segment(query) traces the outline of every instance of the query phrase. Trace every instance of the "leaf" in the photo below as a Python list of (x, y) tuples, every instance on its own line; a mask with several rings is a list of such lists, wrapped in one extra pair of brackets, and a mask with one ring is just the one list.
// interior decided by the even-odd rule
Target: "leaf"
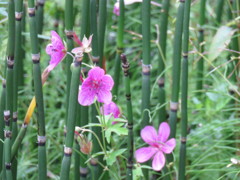
[(212, 42), (210, 46), (209, 53), (208, 57), (210, 61), (211, 61), (215, 60), (228, 45), (230, 42), (231, 38), (234, 33), (233, 29), (229, 27), (225, 26), (221, 26), (223, 27), (220, 27), (214, 37)]
[(108, 143), (110, 143), (110, 139), (111, 135), (112, 132), (116, 133), (118, 135), (126, 135), (128, 134), (128, 130), (124, 127), (122, 127), (123, 125), (122, 123), (118, 123), (113, 125), (112, 125), (106, 129), (105, 133), (105, 137)]
[(125, 149), (121, 149), (117, 150), (113, 150), (109, 153), (108, 154), (107, 159), (106, 157), (107, 165), (111, 166), (112, 165), (113, 165), (114, 162), (116, 162), (116, 157), (122, 154), (127, 150)]

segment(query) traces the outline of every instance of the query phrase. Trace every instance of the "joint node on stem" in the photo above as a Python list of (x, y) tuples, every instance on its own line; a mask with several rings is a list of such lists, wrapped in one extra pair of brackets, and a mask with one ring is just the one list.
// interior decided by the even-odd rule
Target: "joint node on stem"
[(131, 100), (131, 94), (126, 94), (126, 98), (128, 101)]
[(68, 39), (73, 39), (74, 35), (74, 31), (70, 30), (65, 30), (65, 33)]
[(37, 0), (37, 5), (40, 6), (44, 6), (45, 2), (45, 0)]
[(13, 69), (14, 65), (14, 56), (8, 56), (7, 61), (7, 66), (9, 69)]
[(11, 139), (12, 135), (12, 132), (9, 130), (4, 130), (4, 137), (7, 138)]
[(147, 65), (142, 63), (142, 74), (145, 75), (150, 75), (151, 68), (152, 68), (151, 64), (147, 64)]
[(11, 168), (11, 163), (5, 163), (5, 166), (7, 170), (10, 170)]
[(173, 112), (177, 112), (178, 108), (178, 102), (170, 102), (170, 110)]
[(38, 146), (44, 146), (46, 142), (46, 136), (38, 136)]
[(98, 162), (97, 158), (91, 158), (90, 162), (91, 166), (97, 166)]
[(39, 63), (40, 59), (40, 54), (39, 53), (37, 54), (32, 54), (32, 60), (34, 64), (35, 64)]
[(163, 88), (165, 83), (165, 80), (162, 76), (161, 78), (159, 78), (158, 82), (158, 86)]
[(64, 146), (64, 155), (67, 156), (71, 156), (72, 154), (72, 148)]
[(187, 138), (185, 137), (181, 137), (181, 143), (186, 144), (187, 140)]
[(30, 17), (36, 16), (35, 15), (35, 7), (31, 7), (33, 8), (28, 8), (28, 13)]
[(17, 21), (21, 21), (22, 17), (22, 12), (15, 12), (15, 20)]
[(18, 114), (18, 112), (13, 112), (13, 122), (17, 122)]

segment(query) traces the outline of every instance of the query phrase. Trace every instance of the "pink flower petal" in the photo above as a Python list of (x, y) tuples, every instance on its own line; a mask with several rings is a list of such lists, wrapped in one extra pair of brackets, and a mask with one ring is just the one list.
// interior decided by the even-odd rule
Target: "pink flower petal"
[(114, 83), (114, 82), (111, 76), (109, 75), (105, 75), (102, 77), (101, 88), (102, 89), (103, 89), (111, 91), (113, 87)]
[(51, 32), (51, 39), (53, 47), (57, 49), (64, 49), (64, 45), (60, 37), (57, 33), (58, 32), (52, 31)]
[(101, 79), (104, 75), (104, 70), (99, 67), (96, 67), (92, 69), (88, 72), (88, 77), (92, 79), (93, 80), (101, 80)]
[(101, 113), (104, 113), (102, 114), (107, 115), (112, 114), (114, 118), (118, 118), (120, 115), (120, 111), (117, 105), (113, 102), (112, 102), (108, 104), (104, 104), (102, 108), (101, 106)]
[(153, 170), (158, 171), (159, 171), (164, 167), (165, 163), (165, 158), (164, 154), (160, 151), (158, 151), (154, 156), (153, 158), (152, 165)]
[(106, 103), (107, 104), (111, 102), (112, 100), (112, 95), (110, 91), (107, 91), (103, 89), (100, 89), (98, 92), (97, 96), (97, 100), (102, 103)]
[(150, 145), (151, 145), (157, 141), (157, 133), (154, 127), (152, 126), (148, 126), (144, 127), (141, 131), (141, 136), (144, 141)]
[(53, 50), (53, 48), (52, 44), (48, 44), (46, 48), (46, 53), (49, 55), (51, 55)]
[(169, 154), (173, 151), (176, 145), (176, 141), (175, 138), (171, 138), (171, 139), (164, 143), (163, 147), (161, 149), (164, 153)]
[(164, 143), (165, 142), (166, 142), (170, 134), (170, 125), (169, 127), (168, 123), (164, 122), (160, 124), (158, 132), (158, 139), (159, 141)]
[(158, 150), (157, 148), (149, 147), (145, 147), (141, 148), (137, 150), (136, 149), (135, 155), (136, 161), (140, 163), (142, 163), (148, 161)]

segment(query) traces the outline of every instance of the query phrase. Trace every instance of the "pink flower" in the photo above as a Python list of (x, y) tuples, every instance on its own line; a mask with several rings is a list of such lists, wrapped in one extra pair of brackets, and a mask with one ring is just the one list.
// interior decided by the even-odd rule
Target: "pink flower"
[(82, 84), (82, 86), (78, 96), (78, 101), (81, 105), (86, 106), (90, 105), (94, 103), (95, 98), (97, 98), (97, 102), (98, 101), (102, 103), (106, 103), (106, 104), (110, 103), (112, 99), (112, 95), (110, 91), (111, 91), (114, 84), (114, 82), (111, 76), (109, 75), (105, 75), (104, 70), (99, 67), (95, 67), (88, 72), (88, 76), (84, 81)]
[(83, 39), (82, 41), (82, 43), (76, 35), (75, 33), (74, 36), (74, 41), (81, 47), (74, 48), (71, 52), (77, 56), (82, 57), (83, 55), (83, 53), (90, 53), (92, 50), (91, 46), (92, 38), (93, 35), (90, 36), (88, 40), (85, 35)]
[(151, 146), (147, 147), (144, 147), (139, 149), (135, 152), (135, 156), (138, 163), (143, 163), (147, 161), (152, 158), (153, 159), (152, 163), (152, 167), (154, 171), (159, 171), (164, 167), (165, 163), (165, 158), (164, 153), (166, 154), (170, 154), (176, 146), (176, 142), (175, 138), (170, 138), (172, 139), (168, 140), (170, 133), (170, 128), (168, 124), (169, 123), (164, 122), (160, 124), (158, 134), (153, 126), (147, 126), (143, 129), (141, 131), (141, 136), (144, 141)]
[(46, 53), (51, 56), (51, 59), (48, 67), (47, 68), (47, 69), (49, 72), (55, 68), (61, 61), (65, 57), (66, 53), (67, 52), (65, 47), (60, 37), (55, 31), (51, 31), (51, 44), (48, 44), (46, 48)]
[(114, 118), (119, 118), (120, 116), (120, 111), (118, 107), (114, 102), (110, 102), (109, 104), (104, 104), (102, 108), (101, 106), (101, 113), (105, 115), (107, 115), (112, 114)]

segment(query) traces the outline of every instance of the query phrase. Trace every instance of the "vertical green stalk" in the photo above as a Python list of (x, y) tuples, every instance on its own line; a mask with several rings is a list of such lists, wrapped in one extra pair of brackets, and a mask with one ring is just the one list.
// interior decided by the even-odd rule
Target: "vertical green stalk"
[(124, 54), (122, 54), (121, 57), (122, 63), (122, 67), (124, 74), (125, 93), (127, 104), (127, 112), (128, 126), (127, 124), (128, 132), (128, 148), (127, 146), (128, 152), (127, 170), (126, 177), (127, 175), (127, 180), (132, 180), (133, 178), (132, 170), (133, 168), (133, 152), (134, 146), (133, 127), (133, 118), (132, 111), (131, 92), (130, 84), (129, 69), (129, 64)]
[(40, 59), (39, 46), (37, 34), (37, 24), (35, 13), (35, 9), (34, 0), (28, 0), (28, 10), (30, 25), (30, 31), (31, 47), (33, 67), (33, 74), (34, 88), (36, 100), (38, 115), (37, 113), (38, 129), (38, 179), (41, 180), (45, 180), (47, 177), (46, 154), (46, 149), (45, 145), (46, 141), (45, 130), (45, 118), (43, 97), (42, 86), (41, 72), (40, 65)]
[[(67, 51), (70, 52), (74, 48), (73, 35), (73, 26), (74, 22), (73, 9), (73, 0), (65, 0), (65, 31), (67, 39), (66, 38), (67, 46)], [(67, 109), (68, 109), (69, 95), (70, 90), (71, 74), (70, 66), (72, 62), (72, 57), (69, 55), (67, 55), (65, 60), (66, 64), (67, 82), (67, 94), (66, 99), (67, 97), (66, 103), (67, 101), (66, 108)], [(66, 117), (68, 117), (68, 111), (66, 111)], [(68, 122), (64, 123), (67, 124), (67, 123)]]
[[(21, 42), (22, 38), (22, 27), (21, 29), (22, 24), (21, 19), (22, 21), (22, 15), (23, 1), (21, 0), (17, 0), (16, 3), (15, 16), (16, 24), (15, 47), (15, 54), (14, 71), (13, 84), (14, 82), (13, 93), (13, 113), (12, 132), (12, 141), (14, 142), (17, 136), (18, 132), (18, 127), (17, 123), (18, 117), (18, 91), (19, 83), (18, 85), (19, 73), (19, 61), (21, 58), (21, 50), (22, 46)], [(13, 161), (12, 167), (13, 173), (13, 179), (16, 179), (17, 177), (17, 159), (16, 157)]]
[(143, 59), (142, 66), (142, 110), (143, 114), (142, 115), (142, 122), (141, 124), (142, 128), (147, 125), (149, 124), (149, 113), (148, 111), (150, 107), (150, 72), (151, 68), (150, 55), (150, 9), (151, 3), (150, 5), (150, 0), (143, 0), (142, 7), (142, 34), (143, 38), (142, 43)]
[[(77, 152), (80, 150), (80, 146), (77, 140), (77, 138), (75, 138), (74, 149), (75, 149), (74, 152), (74, 178), (75, 180), (79, 180), (80, 174), (80, 154)], [(80, 104), (77, 103), (76, 114), (77, 112), (76, 119), (76, 125), (74, 126), (80, 126), (81, 118), (81, 108)]]
[(124, 46), (123, 42), (124, 36), (124, 13), (124, 0), (120, 0), (119, 2), (120, 4), (120, 14), (118, 18), (118, 22), (117, 37), (117, 51), (115, 60), (114, 69), (114, 74), (113, 78), (114, 82), (114, 86), (112, 92), (113, 96), (116, 96), (117, 98), (118, 92), (119, 81), (120, 75), (120, 71), (121, 67), (120, 66), (121, 60), (120, 55), (122, 54)]
[(216, 14), (216, 21), (217, 25), (220, 25), (222, 17), (224, 5), (224, 1), (226, 0), (219, 0), (217, 1)]
[(5, 128), (4, 133), (5, 137), (4, 146), (4, 157), (5, 161), (6, 175), (6, 180), (12, 180), (11, 162), (11, 138), (12, 134), (10, 126), (11, 116), (11, 115), (9, 110), (5, 110), (4, 112)]
[(175, 137), (176, 131), (177, 116), (178, 106), (179, 91), (180, 81), (181, 60), (182, 44), (183, 21), (184, 13), (184, 8), (185, 0), (180, 0), (180, 3), (178, 9), (174, 38), (173, 62), (172, 75), (173, 80), (172, 85), (172, 92), (170, 106), (170, 122), (171, 132), (170, 137)]
[(99, 34), (98, 32), (99, 42), (98, 40), (99, 46), (98, 45), (99, 49), (99, 55), (100, 59), (99, 63), (100, 67), (102, 67), (102, 63), (104, 54), (104, 45), (105, 33), (106, 27), (107, 11), (107, 0), (99, 0), (99, 22), (98, 26)]
[[(203, 46), (204, 38), (204, 27), (203, 27), (205, 24), (205, 16), (206, 0), (201, 0), (200, 3), (200, 10), (199, 29), (198, 46), (199, 44), (199, 52), (202, 53), (204, 52), (204, 44)], [(204, 59), (201, 57), (198, 62), (197, 65), (197, 81), (196, 88), (198, 91), (197, 95), (201, 96), (201, 91), (203, 88), (203, 84), (204, 78), (203, 80), (204, 70)]]
[(3, 147), (4, 143), (3, 145), (4, 135), (4, 112), (6, 100), (5, 98), (6, 94), (6, 83), (4, 79), (2, 82), (2, 88), (0, 103), (0, 140), (1, 138), (0, 145), (0, 172), (2, 172), (3, 166)]
[(67, 129), (65, 142), (64, 151), (64, 156), (62, 161), (60, 177), (61, 180), (68, 180), (69, 178), (70, 167), (71, 163), (72, 147), (73, 147), (74, 135), (76, 119), (77, 102), (78, 96), (79, 84), (79, 80), (81, 68), (81, 60), (76, 60), (72, 63), (71, 67), (72, 71), (71, 84), (70, 82), (71, 87), (70, 90), (69, 103), (68, 110), (67, 125)]
[(160, 78), (158, 81), (159, 90), (158, 97), (159, 102), (161, 107), (158, 112), (159, 116), (158, 118), (159, 120), (158, 124), (159, 124), (164, 121), (166, 121), (166, 108), (165, 104), (164, 106), (162, 105), (166, 103), (165, 100), (165, 90), (164, 86), (165, 80), (165, 72), (164, 74), (165, 68), (165, 64), (164, 60), (166, 60), (166, 48), (167, 40), (168, 14), (170, 5), (170, 1), (168, 0), (164, 0), (162, 4), (161, 14), (160, 21), (160, 33), (159, 31), (160, 36), (159, 43), (161, 51), (160, 54), (159, 59), (158, 70), (158, 74), (162, 76)]
[(191, 0), (186, 0), (185, 3), (184, 21), (183, 24), (183, 51), (182, 70), (182, 85), (181, 90), (182, 88), (181, 99), (181, 115), (182, 119), (181, 123), (181, 141), (180, 152), (179, 171), (179, 180), (185, 180), (186, 178), (185, 174), (186, 172), (186, 148), (187, 134), (188, 108), (187, 104), (188, 88), (188, 54), (189, 34), (189, 22), (190, 16)]
[(44, 17), (44, 8), (45, 0), (37, 0), (37, 10), (36, 14), (37, 20), (37, 30), (38, 34), (42, 34), (43, 29)]
[(90, 1), (88, 0), (82, 0), (82, 9), (81, 22), (82, 26), (81, 27), (81, 40), (84, 36), (85, 34), (88, 38), (89, 34), (88, 32), (89, 22), (89, 17), (90, 13), (89, 15)]

